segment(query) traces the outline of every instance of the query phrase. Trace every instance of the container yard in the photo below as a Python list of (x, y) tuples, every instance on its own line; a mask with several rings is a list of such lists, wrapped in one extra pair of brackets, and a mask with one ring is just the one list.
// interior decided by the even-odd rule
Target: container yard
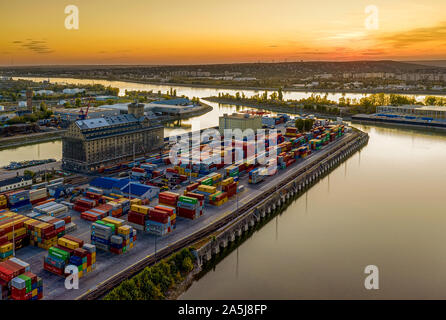
[[(310, 132), (300, 133), (295, 128), (279, 126), (288, 119), (280, 116), (277, 124), (280, 132), (274, 137), (276, 144), (270, 147), (266, 136), (265, 150), (258, 150), (255, 142), (232, 140), (232, 146), (224, 146), (204, 156), (198, 156), (192, 164), (185, 161), (191, 155), (178, 153), (179, 163), (171, 165), (168, 150), (109, 167), (100, 167), (98, 174), (87, 183), (76, 187), (66, 185), (62, 179), (43, 184), (34, 185), (29, 188), (0, 194), (0, 252), (2, 261), (8, 261), (14, 257), (29, 263), (31, 271), (37, 275), (45, 293), (40, 298), (56, 299), (65, 298), (72, 299), (153, 253), (156, 247), (163, 248), (204, 228), (262, 193), (263, 189), (280, 181), (291, 172), (291, 168), (303, 167), (314, 154), (328, 152), (349, 132), (345, 126), (316, 123)], [(68, 264), (78, 267), (81, 291), (67, 291), (64, 287), (65, 268)], [(262, 165), (262, 159), (273, 153), (278, 155)], [(232, 163), (224, 164), (220, 161), (232, 153)], [(235, 160), (236, 151), (244, 155), (242, 160)], [(201, 143), (200, 150), (204, 150), (209, 142)], [(17, 285), (23, 290), (17, 279)]]

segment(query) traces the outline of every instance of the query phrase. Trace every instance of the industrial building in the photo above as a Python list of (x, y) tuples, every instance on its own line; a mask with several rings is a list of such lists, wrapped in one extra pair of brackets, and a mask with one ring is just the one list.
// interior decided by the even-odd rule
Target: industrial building
[(446, 119), (446, 107), (442, 106), (431, 106), (409, 105), (405, 105), (401, 106), (377, 106), (377, 114), (384, 114), (401, 115), (408, 116), (429, 118), (436, 119)]
[(18, 176), (6, 179), (0, 181), (0, 192), (4, 192), (13, 190), (26, 187), (32, 185), (32, 178), (28, 176)]
[[(155, 114), (168, 115), (173, 115), (175, 116), (200, 110), (203, 106), (195, 105), (193, 102), (186, 98), (180, 98), (176, 99), (155, 101), (150, 103), (144, 103), (144, 112), (151, 115), (155, 116)], [(108, 109), (118, 110), (122, 113), (126, 113), (128, 103), (119, 103), (111, 105), (102, 105), (101, 108)]]
[[(81, 108), (59, 108), (54, 110), (55, 117), (60, 117), (61, 120), (68, 121), (74, 121), (78, 119), (81, 114)], [(92, 119), (108, 117), (120, 115), (120, 111), (106, 108), (97, 107), (95, 108), (90, 108), (88, 113), (86, 117), (88, 119)]]
[(223, 135), (225, 129), (240, 129), (243, 131), (247, 129), (251, 129), (255, 132), (262, 127), (262, 117), (260, 116), (246, 113), (240, 114), (242, 113), (234, 113), (231, 115), (225, 114), (219, 118), (219, 130), (221, 135)]
[(62, 167), (66, 170), (82, 172), (90, 172), (98, 169), (103, 166), (110, 166), (123, 161), (131, 160), (134, 155), (141, 155), (158, 149), (162, 147), (164, 142), (164, 128), (157, 123), (153, 122), (144, 116), (144, 105), (140, 104), (130, 104), (128, 107), (128, 114), (122, 115), (82, 120), (78, 120), (70, 124), (63, 138), (63, 152)]

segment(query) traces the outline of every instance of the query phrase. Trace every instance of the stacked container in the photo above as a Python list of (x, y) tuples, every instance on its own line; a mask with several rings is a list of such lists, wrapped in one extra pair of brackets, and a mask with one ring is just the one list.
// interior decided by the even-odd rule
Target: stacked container
[(43, 214), (53, 217), (62, 219), (68, 215), (68, 207), (62, 204), (57, 203), (53, 201), (43, 204), (44, 205), (39, 205), (34, 208), (34, 211)]
[(0, 195), (0, 209), (8, 208), (7, 207), (7, 199), (5, 195)]
[(75, 265), (78, 269), (78, 275), (81, 279), (85, 274), (94, 270), (96, 261), (96, 246), (90, 244), (86, 244), (80, 239), (70, 236), (65, 236), (60, 238), (57, 245), (49, 248), (48, 255), (44, 259), (44, 269), (55, 274), (63, 276), (65, 275), (65, 267), (68, 265)]
[(296, 137), (297, 135), (297, 128), (295, 127), (287, 127), (286, 130), (285, 136), (290, 137)]
[[(185, 196), (180, 196), (179, 199), (177, 206), (178, 206), (178, 216), (183, 217), (189, 219), (193, 219), (197, 218), (202, 215), (202, 209), (203, 201), (200, 202), (197, 198), (193, 197)], [(203, 199), (204, 201), (204, 197), (203, 195)]]
[(75, 204), (73, 208), (76, 211), (80, 212), (87, 211), (97, 205), (97, 203), (95, 200), (86, 198), (80, 198), (75, 201)]
[(216, 206), (220, 206), (227, 202), (228, 200), (228, 195), (226, 192), (218, 191), (217, 192), (211, 195), (210, 198), (210, 204)]
[(40, 189), (32, 189), (29, 191), (30, 197), (30, 201), (32, 205), (36, 205), (35, 204), (40, 202), (46, 200), (48, 195), (47, 192), (47, 188), (42, 188)]
[[(175, 229), (176, 227), (176, 218), (177, 208), (174, 208), (170, 206), (162, 205), (158, 205), (154, 207), (154, 209), (165, 212), (170, 215), (171, 229)], [(181, 200), (181, 197), (180, 198)]]
[(8, 201), (10, 210), (19, 211), (28, 210), (32, 208), (32, 205), (30, 201), (30, 197), (29, 190), (18, 190), (20, 191), (11, 192), (7, 194)]
[(164, 211), (153, 208), (149, 210), (145, 224), (145, 231), (151, 234), (154, 234), (159, 236), (163, 236), (167, 234), (172, 231), (171, 225), (170, 214)]
[(24, 223), (26, 221), (30, 218), (14, 213), (10, 212), (4, 212), (0, 214), (0, 259), (3, 261), (8, 259), (12, 256), (13, 250), (13, 245), (12, 240), (14, 239), (16, 249), (22, 248), (24, 246), (28, 244), (29, 238)]
[(249, 172), (249, 178), (248, 182), (251, 184), (255, 184), (259, 183), (264, 180), (265, 176), (265, 174), (264, 169), (259, 168), (255, 168)]
[(211, 195), (216, 193), (216, 187), (212, 186), (200, 185), (194, 193), (201, 194), (205, 197), (204, 198), (205, 203), (209, 203)]
[(222, 190), (227, 193), (227, 197), (229, 198), (235, 195), (237, 191), (237, 184), (232, 177), (231, 177), (222, 181)]
[(9, 299), (18, 300), (37, 300), (43, 298), (43, 284), (41, 278), (30, 272), (30, 265), (22, 260), (16, 258), (12, 258), (7, 261), (0, 263), (0, 300), (5, 300)]

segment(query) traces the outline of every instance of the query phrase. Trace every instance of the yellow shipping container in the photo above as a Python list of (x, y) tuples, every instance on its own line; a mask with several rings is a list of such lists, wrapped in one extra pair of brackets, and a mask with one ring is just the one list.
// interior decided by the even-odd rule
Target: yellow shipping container
[(192, 172), (191, 175), (193, 177), (198, 177), (198, 173), (194, 172)]
[(228, 178), (222, 181), (222, 186), (225, 186), (230, 184), (233, 183), (234, 180), (233, 177), (229, 177), (231, 178)]
[[(23, 235), (26, 234), (26, 228), (23, 227), (23, 228), (18, 229), (14, 230), (14, 237), (18, 237)], [(11, 232), (7, 234), (8, 240), (12, 240), (13, 236), (13, 232)]]
[(130, 201), (131, 205), (141, 205), (142, 201), (143, 200), (139, 199), (135, 198), (136, 199), (131, 199)]
[(147, 214), (149, 210), (149, 207), (140, 205), (133, 204), (131, 207), (131, 210), (134, 211), (135, 211), (139, 213)]
[(57, 243), (62, 246), (66, 247), (73, 250), (79, 248), (79, 244), (75, 242), (62, 237), (63, 238), (59, 238)]
[(13, 248), (13, 244), (11, 243), (7, 243), (0, 246), (0, 253), (5, 253), (12, 250)]
[(102, 219), (102, 221), (113, 224), (117, 228), (123, 226), (125, 221), (124, 220), (110, 217), (105, 217), (107, 218)]
[(216, 192), (216, 188), (215, 186), (199, 185), (198, 188), (199, 191), (210, 193), (212, 194)]
[(130, 229), (131, 230), (130, 226), (126, 225), (119, 227), (118, 230), (118, 234), (127, 235), (131, 234), (130, 233)]

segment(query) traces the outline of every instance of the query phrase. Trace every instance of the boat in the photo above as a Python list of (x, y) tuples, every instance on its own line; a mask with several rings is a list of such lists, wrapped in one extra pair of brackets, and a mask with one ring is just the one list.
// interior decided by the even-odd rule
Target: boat
[(3, 167), (3, 169), (8, 170), (16, 170), (34, 166), (39, 165), (55, 162), (56, 162), (56, 159), (43, 159), (41, 160), (32, 160), (17, 162), (10, 162), (10, 164), (6, 166)]

